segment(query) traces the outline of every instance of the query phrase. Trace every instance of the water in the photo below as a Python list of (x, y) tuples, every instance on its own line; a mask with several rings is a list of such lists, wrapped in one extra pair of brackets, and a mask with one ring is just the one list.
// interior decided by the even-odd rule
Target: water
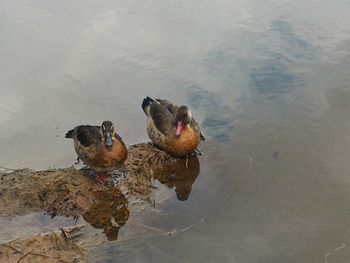
[(134, 240), (125, 247), (113, 242), (91, 250), (92, 262), (114, 262), (116, 257), (126, 262), (347, 262), (350, 252), (350, 234), (348, 224), (350, 220), (350, 146), (350, 86), (350, 47), (350, 1), (344, 1), (258, 1), (254, 0), (216, 1), (79, 1), (25, 1), (1, 1), (0, 16), (0, 89), (0, 165), (14, 168), (27, 167), (38, 169), (70, 166), (75, 158), (72, 142), (63, 138), (66, 131), (78, 124), (97, 124), (106, 119), (114, 121), (118, 134), (129, 144), (146, 141), (145, 118), (140, 106), (143, 97), (150, 96), (170, 99), (177, 103), (189, 105), (209, 139), (201, 149), (206, 153), (200, 160), (200, 172), (186, 201), (177, 200), (176, 195), (160, 205), (164, 215), (145, 218), (148, 224), (169, 231), (193, 227), (176, 235)]

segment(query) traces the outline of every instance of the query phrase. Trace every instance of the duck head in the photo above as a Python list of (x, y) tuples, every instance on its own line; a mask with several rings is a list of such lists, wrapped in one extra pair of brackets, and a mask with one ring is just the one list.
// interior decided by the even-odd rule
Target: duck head
[(176, 127), (175, 134), (177, 137), (181, 136), (181, 134), (184, 128), (191, 122), (192, 118), (192, 114), (190, 110), (189, 110), (187, 106), (180, 106), (177, 111), (175, 119), (176, 123)]
[(103, 140), (105, 145), (109, 147), (112, 146), (113, 142), (112, 139), (114, 136), (114, 127), (112, 122), (110, 121), (104, 121), (101, 126), (101, 132)]

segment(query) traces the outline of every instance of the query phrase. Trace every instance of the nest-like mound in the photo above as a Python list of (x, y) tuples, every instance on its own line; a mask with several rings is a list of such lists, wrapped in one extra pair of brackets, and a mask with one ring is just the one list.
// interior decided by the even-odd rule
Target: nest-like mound
[(175, 160), (177, 159), (169, 155), (169, 154), (150, 143), (141, 143), (134, 145), (130, 146), (128, 150), (128, 157), (125, 163), (125, 173), (127, 177), (126, 183), (128, 191), (127, 192), (128, 194), (140, 197), (144, 199), (148, 198), (151, 191), (151, 182), (153, 171), (162, 169), (166, 163), (177, 161)]
[[(54, 169), (43, 171), (35, 171), (27, 169), (0, 172), (0, 216), (13, 216), (25, 214), (32, 212), (44, 211), (52, 216), (60, 215), (76, 217), (82, 216), (93, 228), (102, 229), (108, 240), (116, 240), (120, 229), (127, 221), (129, 217), (129, 198), (135, 198), (148, 199), (154, 188), (152, 182), (156, 180), (170, 188), (174, 189), (179, 200), (186, 200), (191, 192), (193, 184), (199, 173), (199, 160), (195, 155), (184, 158), (175, 158), (149, 143), (142, 143), (130, 146), (128, 158), (123, 169), (124, 177), (118, 177), (117, 185), (100, 185), (92, 177), (93, 172), (87, 169), (76, 170), (72, 167), (61, 169)], [(64, 234), (40, 235), (20, 240), (16, 240), (0, 245), (0, 262), (18, 262), (79, 262), (83, 256), (83, 252), (64, 236)], [(76, 261), (72, 261), (74, 255), (78, 256)]]
[(30, 211), (38, 211), (43, 210), (48, 212), (53, 216), (57, 215), (78, 216), (86, 210), (89, 203), (94, 203), (94, 192), (105, 190), (102, 186), (98, 185), (92, 180), (73, 168), (64, 169), (40, 171), (35, 171), (27, 169), (17, 170), (10, 173), (1, 174), (0, 194), (0, 206), (7, 209), (0, 209), (0, 216), (8, 216), (28, 213)]
[(198, 159), (195, 155), (184, 158), (175, 158), (150, 143), (141, 143), (129, 147), (129, 154), (124, 166), (124, 173), (125, 179), (119, 180), (117, 185), (110, 187), (99, 185), (91, 176), (91, 171), (85, 169), (77, 170), (72, 167), (63, 169), (55, 169), (43, 171), (35, 171), (27, 169), (15, 170), (11, 172), (6, 172), (0, 173), (0, 206), (7, 209), (0, 209), (0, 216), (8, 216), (28, 213), (30, 211), (37, 211), (44, 210), (53, 216), (57, 215), (78, 216), (88, 211), (93, 204), (98, 203), (102, 192), (104, 196), (102, 199), (113, 199), (123, 197), (122, 192), (135, 195), (147, 199), (152, 189), (151, 182), (154, 179), (158, 179), (161, 183), (166, 184), (170, 187), (185, 188), (190, 191), (193, 183), (199, 173), (199, 163)]
[(193, 182), (195, 181), (199, 173), (199, 161), (196, 155), (192, 155), (181, 158), (171, 156), (166, 152), (158, 148), (151, 143), (140, 143), (129, 147), (129, 156), (125, 164), (126, 174), (128, 175), (127, 182), (129, 190), (133, 194), (141, 193), (144, 197), (148, 197), (151, 190), (151, 180), (156, 179), (172, 188), (174, 187), (179, 199), (182, 200), (186, 200), (191, 191)]
[(142, 143), (133, 145), (128, 148), (128, 158), (125, 163), (126, 169), (128, 174), (132, 174), (136, 175), (145, 173), (149, 167), (161, 167), (171, 162), (176, 162), (179, 158), (173, 157), (166, 152), (160, 149), (151, 143)]

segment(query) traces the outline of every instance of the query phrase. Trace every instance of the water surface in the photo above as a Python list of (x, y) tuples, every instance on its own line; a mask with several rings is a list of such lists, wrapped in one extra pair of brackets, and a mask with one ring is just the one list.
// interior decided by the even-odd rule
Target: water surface
[(179, 201), (172, 190), (172, 197), (158, 206), (164, 213), (146, 217), (147, 224), (168, 231), (191, 228), (172, 236), (142, 238), (129, 244), (112, 242), (92, 250), (91, 262), (114, 262), (115, 258), (128, 262), (346, 262), (350, 254), (350, 159), (350, 85), (350, 15), (350, 1), (306, 1), (270, 0), (262, 2), (254, 0), (190, 1), (60, 1), (1, 1), (0, 16), (0, 90), (0, 165), (13, 168), (28, 167), (38, 169), (70, 166), (75, 158), (72, 142), (63, 138), (66, 131), (79, 124), (97, 124), (106, 119), (114, 121), (118, 134), (129, 144), (146, 141), (145, 120), (140, 104), (144, 96), (168, 98), (179, 104), (188, 104), (201, 124), (209, 140), (201, 147), (205, 154), (200, 160), (200, 172), (186, 201)]

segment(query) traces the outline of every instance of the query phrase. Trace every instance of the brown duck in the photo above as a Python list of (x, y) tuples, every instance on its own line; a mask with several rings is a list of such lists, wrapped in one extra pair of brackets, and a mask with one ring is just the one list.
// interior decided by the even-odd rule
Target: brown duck
[(81, 125), (74, 128), (66, 133), (65, 137), (74, 139), (74, 147), (79, 159), (80, 159), (93, 170), (98, 173), (96, 180), (100, 182), (106, 182), (112, 180), (106, 176), (108, 172), (117, 168), (121, 167), (124, 162), (127, 158), (127, 150), (126, 146), (119, 135), (115, 132), (114, 127), (111, 121), (104, 121), (101, 126)]
[(198, 123), (192, 118), (192, 114), (187, 106), (178, 106), (167, 100), (160, 99), (154, 100), (148, 97), (143, 100), (142, 107), (147, 117), (147, 130), (149, 138), (159, 147), (174, 156), (181, 157), (185, 156), (196, 151), (202, 139), (203, 142), (205, 139), (200, 130)]

